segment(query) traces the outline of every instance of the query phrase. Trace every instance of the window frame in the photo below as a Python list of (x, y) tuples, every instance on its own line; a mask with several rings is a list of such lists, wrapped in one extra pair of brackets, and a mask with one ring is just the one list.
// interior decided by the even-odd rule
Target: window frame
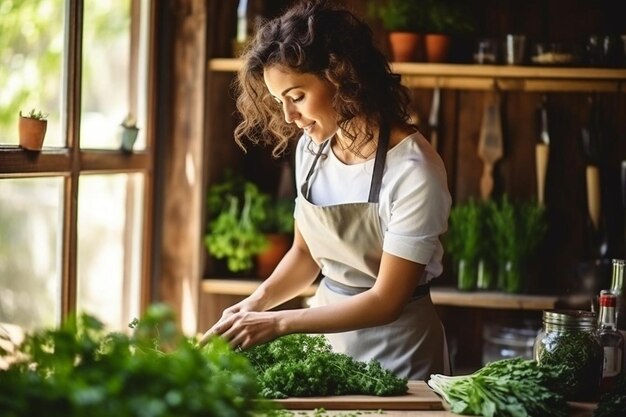
[[(141, 257), (140, 310), (144, 310), (150, 302), (151, 296), (152, 243), (154, 176), (155, 154), (154, 150), (155, 102), (155, 32), (156, 19), (155, 7), (149, 7), (147, 62), (147, 117), (145, 130), (146, 148), (128, 153), (118, 150), (80, 149), (81, 92), (83, 21), (84, 0), (68, 0), (65, 4), (65, 51), (63, 73), (64, 86), (63, 123), (67, 147), (44, 147), (42, 151), (36, 154), (14, 145), (0, 145), (0, 179), (38, 177), (63, 177), (63, 210), (61, 244), (61, 321), (77, 310), (77, 251), (78, 183), (82, 174), (97, 174), (142, 173), (144, 177)], [(131, 36), (129, 84), (131, 107), (137, 107), (138, 62), (136, 58), (139, 54), (141, 7), (148, 4), (138, 0), (131, 0)]]

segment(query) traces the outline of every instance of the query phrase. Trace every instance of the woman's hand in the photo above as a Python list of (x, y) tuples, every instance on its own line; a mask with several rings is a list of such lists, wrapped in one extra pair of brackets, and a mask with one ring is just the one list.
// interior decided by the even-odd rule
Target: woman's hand
[(200, 345), (204, 345), (213, 335), (221, 335), (233, 348), (238, 347), (244, 349), (268, 342), (281, 335), (279, 331), (279, 314), (276, 312), (265, 312), (245, 311), (238, 304), (224, 311), (221, 319), (205, 333), (200, 342)]

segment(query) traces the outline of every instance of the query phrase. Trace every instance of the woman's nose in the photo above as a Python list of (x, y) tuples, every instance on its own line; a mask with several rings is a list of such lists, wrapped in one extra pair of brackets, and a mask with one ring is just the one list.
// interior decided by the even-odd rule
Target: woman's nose
[(292, 123), (297, 119), (299, 114), (296, 110), (294, 105), (286, 101), (283, 105), (283, 110), (286, 123)]

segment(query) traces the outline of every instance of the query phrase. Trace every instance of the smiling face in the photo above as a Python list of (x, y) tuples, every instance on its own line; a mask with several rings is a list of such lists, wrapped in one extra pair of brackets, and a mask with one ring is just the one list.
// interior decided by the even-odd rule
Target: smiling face
[(265, 83), (272, 97), (281, 105), (286, 123), (294, 123), (306, 133), (315, 143), (319, 144), (333, 135), (337, 129), (337, 114), (332, 105), (332, 100), (335, 93), (335, 87), (329, 82), (309, 73), (297, 73), (280, 66), (272, 66), (264, 69), (264, 77)]

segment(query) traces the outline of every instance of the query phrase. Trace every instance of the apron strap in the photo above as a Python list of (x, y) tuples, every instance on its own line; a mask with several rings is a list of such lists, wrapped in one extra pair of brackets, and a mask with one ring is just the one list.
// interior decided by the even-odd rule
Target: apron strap
[(308, 200), (310, 187), (309, 186), (309, 180), (316, 166), (318, 161), (327, 145), (330, 143), (331, 139), (330, 139), (321, 144), (317, 153), (306, 176), (304, 184), (304, 191), (305, 191), (304, 195)]
[(368, 201), (370, 203), (378, 203), (384, 169), (389, 141), (389, 128), (387, 123), (383, 121), (380, 126), (379, 137), (375, 160), (374, 170), (372, 176), (369, 196)]
[[(374, 166), (370, 187), (370, 191), (368, 199), (368, 203), (378, 203), (386, 159), (389, 142), (389, 128), (387, 122), (381, 122)], [(309, 186), (309, 180), (313, 173), (319, 159), (323, 153), (323, 152), (332, 139), (329, 139), (320, 145), (318, 152), (317, 152), (305, 179), (304, 186), (304, 195), (308, 200), (310, 187)]]

